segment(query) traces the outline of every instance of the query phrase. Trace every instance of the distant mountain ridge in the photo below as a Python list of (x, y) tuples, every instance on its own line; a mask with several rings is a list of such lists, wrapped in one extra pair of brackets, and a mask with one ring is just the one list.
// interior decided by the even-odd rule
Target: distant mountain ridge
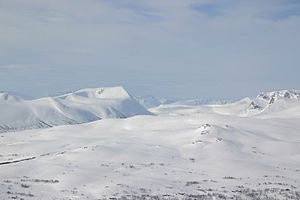
[(148, 115), (152, 114), (143, 107), (122, 87), (107, 87), (105, 88), (95, 88), (85, 89), (70, 93), (54, 97), (48, 97), (32, 100), (24, 100), (18, 97), (15, 97), (6, 93), (0, 93), (0, 132), (49, 127), (53, 126), (69, 124), (76, 124), (88, 122), (106, 118), (125, 118), (137, 115)]
[(153, 114), (143, 107), (150, 108), (156, 107), (159, 108), (180, 106), (191, 107), (200, 108), (204, 107), (212, 109), (212, 112), (228, 115), (234, 115), (244, 117), (256, 116), (261, 117), (268, 115), (267, 117), (273, 117), (287, 115), (291, 117), (296, 116), (300, 116), (300, 90), (285, 90), (261, 93), (257, 97), (252, 99), (248, 97), (233, 103), (229, 103), (225, 101), (205, 101), (196, 99), (172, 102), (164, 99), (157, 99), (151, 96), (141, 97), (132, 97), (123, 87), (108, 87), (104, 88), (92, 88), (80, 90), (73, 92), (53, 97), (48, 97), (32, 100), (25, 100), (17, 96), (14, 96), (4, 92), (0, 92), (0, 132), (15, 131), (27, 129), (42, 128), (60, 125), (84, 123), (106, 118), (125, 118), (137, 115), (149, 115)]
[(4, 92), (0, 92), (0, 102), (11, 101), (18, 101), (21, 99), (19, 97), (10, 95), (10, 94)]
[(220, 105), (224, 104), (231, 103), (234, 101), (232, 100), (215, 100), (199, 99), (187, 99), (189, 100), (177, 101), (172, 104), (178, 104), (194, 106), (203, 105), (207, 105), (211, 104)]
[(143, 96), (135, 96), (134, 98), (142, 105), (146, 108), (153, 108), (161, 105), (172, 104), (176, 104), (192, 106), (204, 105), (211, 104), (224, 104), (233, 102), (233, 100), (217, 100), (199, 99), (195, 99), (177, 100), (171, 99), (157, 98), (150, 95), (147, 95)]
[(31, 100), (34, 98), (31, 96), (27, 95), (16, 92), (8, 91), (0, 91), (0, 96), (4, 95), (14, 97), (12, 98), (16, 98), (26, 100)]
[(151, 108), (159, 106), (163, 104), (170, 104), (175, 102), (175, 100), (170, 100), (162, 98), (157, 98), (150, 95), (146, 95), (144, 96), (135, 96), (134, 98), (142, 105), (146, 108)]
[(254, 115), (254, 114), (258, 114), (264, 112), (265, 112), (271, 109), (271, 110), (279, 107), (283, 109), (290, 106), (286, 104), (292, 104), (300, 101), (300, 90), (279, 90), (281, 91), (277, 91), (261, 93), (255, 98), (254, 98), (246, 109), (246, 113)]
[(293, 118), (296, 117), (300, 117), (300, 90), (280, 90), (282, 91), (277, 91), (261, 93), (254, 98), (247, 97), (242, 99), (238, 101), (231, 102), (231, 101), (224, 102), (210, 101), (207, 103), (200, 100), (192, 100), (178, 101), (174, 103), (170, 104), (163, 104), (157, 107), (151, 108), (150, 111), (157, 113), (162, 113), (167, 114), (171, 111), (177, 110), (176, 112), (181, 115), (187, 113), (183, 110), (194, 110), (195, 113), (210, 110), (211, 113), (215, 113), (223, 115), (232, 115), (240, 117), (248, 117), (271, 118), (279, 118), (284, 116)]

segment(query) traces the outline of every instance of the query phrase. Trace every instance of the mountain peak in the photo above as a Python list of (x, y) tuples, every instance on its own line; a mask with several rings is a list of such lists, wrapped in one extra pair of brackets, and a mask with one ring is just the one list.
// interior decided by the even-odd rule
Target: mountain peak
[(52, 126), (68, 124), (78, 124), (106, 118), (125, 118), (137, 115), (151, 115), (151, 113), (142, 106), (134, 99), (129, 95), (123, 87), (106, 87), (102, 88), (91, 88), (85, 89), (55, 97), (49, 97), (33, 100), (21, 101), (17, 104), (8, 100), (14, 99), (6, 93), (0, 93), (0, 99), (2, 102), (0, 105), (0, 110), (9, 114), (5, 115), (0, 115), (0, 132), (15, 130), (19, 130), (35, 128), (51, 127)]
[(257, 114), (258, 113), (262, 112), (268, 108), (273, 106), (273, 104), (283, 105), (289, 102), (293, 102), (298, 101), (300, 100), (300, 90), (279, 90), (281, 91), (276, 91), (261, 93), (254, 99), (251, 102), (247, 109), (246, 108), (247, 113)]
[(277, 100), (283, 99), (286, 100), (296, 100), (300, 99), (300, 90), (279, 90), (281, 91), (277, 91), (262, 93), (260, 94), (255, 98), (266, 102), (268, 102), (268, 104), (272, 104), (273, 103)]
[(70, 96), (82, 98), (103, 99), (126, 99), (130, 98), (130, 96), (126, 90), (122, 87), (120, 86), (116, 86), (118, 87), (111, 87), (95, 88), (91, 88), (83, 89), (76, 91), (75, 92), (63, 95), (60, 97), (65, 97)]

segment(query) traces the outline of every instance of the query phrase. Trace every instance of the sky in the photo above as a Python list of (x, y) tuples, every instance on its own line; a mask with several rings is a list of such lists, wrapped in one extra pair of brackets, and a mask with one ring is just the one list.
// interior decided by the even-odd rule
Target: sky
[(234, 99), (249, 96), (256, 96), (259, 92), (286, 89), (300, 89), (300, 0), (128, 0), (0, 0), (0, 91), (12, 91), (36, 97), (94, 87), (122, 86), (134, 95), (152, 95), (157, 97), (182, 99), (189, 98), (216, 99)]

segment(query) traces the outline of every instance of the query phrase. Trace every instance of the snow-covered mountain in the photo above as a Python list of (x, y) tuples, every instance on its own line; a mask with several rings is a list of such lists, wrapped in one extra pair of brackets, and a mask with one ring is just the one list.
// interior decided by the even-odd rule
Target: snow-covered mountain
[(275, 91), (271, 92), (261, 93), (255, 98), (254, 98), (242, 113), (242, 115), (246, 115), (250, 116), (255, 115), (260, 115), (265, 113), (274, 112), (279, 112), (297, 106), (299, 106), (300, 100), (300, 90), (282, 90), (280, 91)]
[(133, 98), (121, 87), (108, 87), (106, 88), (97, 88), (85, 89), (55, 97), (49, 97), (33, 100), (24, 100), (18, 97), (13, 96), (6, 93), (0, 93), (0, 132), (37, 128), (49, 127), (58, 125), (69, 124), (76, 124), (98, 120), (104, 118), (125, 118), (137, 115), (147, 115), (151, 114)]
[(251, 98), (247, 97), (233, 103), (219, 104), (212, 102), (212, 104), (200, 104), (201, 102), (191, 100), (189, 101), (177, 102), (170, 104), (165, 104), (155, 108), (150, 109), (151, 112), (158, 112), (168, 114), (170, 111), (175, 109), (179, 116), (186, 113), (190, 113), (192, 109), (196, 113), (204, 112), (208, 112), (220, 114), (225, 115), (232, 115), (242, 117), (246, 117), (275, 118), (280, 117), (283, 115), (291, 117), (300, 116), (300, 90), (281, 90), (283, 91), (278, 91), (262, 93), (255, 98)]
[[(93, 199), (161, 199), (165, 200), (184, 199), (204, 199), (208, 200), (219, 199), (264, 199), (273, 200), (300, 199), (300, 109), (297, 92), (278, 92), (261, 94), (255, 99), (246, 98), (231, 104), (194, 106), (175, 104), (166, 104), (150, 109), (156, 116), (142, 115), (125, 119), (98, 120), (93, 122), (68, 126), (58, 126), (47, 129), (39, 129), (20, 131), (16, 134), (0, 133), (0, 199), (82, 199), (86, 200)], [(117, 108), (112, 102), (119, 102), (131, 97), (119, 87), (111, 89), (88, 89), (50, 99), (44, 98), (28, 105), (28, 109), (32, 109), (32, 104), (39, 115), (49, 108), (48, 115), (53, 116), (49, 111), (61, 112), (70, 116), (87, 116), (71, 113), (81, 109), (89, 113), (99, 112), (98, 108), (107, 108), (107, 105)], [(265, 108), (259, 114), (240, 116), (241, 112), (247, 110), (250, 104), (258, 99), (266, 100)], [(3, 94), (2, 102), (12, 102), (14, 106), (25, 103)], [(21, 109), (27, 114), (26, 108), (20, 107), (18, 114), (22, 114)], [(10, 115), (1, 109), (1, 114)]]
[[(223, 104), (224, 102), (203, 101), (198, 99), (173, 102), (162, 99), (158, 99), (152, 96), (134, 97), (130, 95), (121, 87), (110, 87), (106, 88), (97, 88), (85, 89), (53, 97), (47, 97), (34, 100), (25, 100), (18, 96), (10, 95), (13, 93), (0, 92), (0, 132), (28, 129), (50, 127), (58, 125), (83, 123), (97, 120), (105, 118), (124, 118), (136, 115), (152, 114), (143, 107), (150, 108), (161, 106), (158, 109), (167, 111), (179, 106), (200, 106), (199, 110), (210, 109), (214, 112), (219, 114), (232, 115), (247, 117), (253, 116), (262, 117), (267, 114), (272, 113), (267, 117), (274, 117), (282, 115), (298, 115), (300, 108), (300, 90), (286, 90), (262, 93), (253, 99), (245, 98), (239, 101), (233, 103)], [(203, 105), (211, 103), (216, 105)]]

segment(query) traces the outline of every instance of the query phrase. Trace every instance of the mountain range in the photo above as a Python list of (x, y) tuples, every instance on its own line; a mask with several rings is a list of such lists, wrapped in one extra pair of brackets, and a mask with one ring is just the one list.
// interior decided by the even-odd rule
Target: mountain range
[[(254, 98), (247, 97), (236, 102), (224, 104), (196, 105), (179, 102), (158, 105), (147, 110), (121, 87), (85, 89), (57, 96), (31, 100), (27, 100), (5, 93), (0, 94), (0, 122), (2, 129), (0, 136), (0, 199), (136, 199), (261, 199), (300, 199), (300, 99), (299, 90), (286, 90), (262, 93)], [(31, 130), (17, 131), (25, 129)]]
[(174, 101), (163, 99), (158, 99), (149, 95), (143, 97), (141, 96), (135, 97), (131, 95), (122, 87), (107, 87), (105, 88), (94, 88), (84, 89), (57, 96), (30, 100), (25, 100), (18, 96), (11, 93), (0, 92), (0, 132), (14, 131), (38, 128), (45, 128), (59, 125), (74, 124), (79, 124), (107, 118), (125, 118), (137, 115), (153, 115), (148, 109), (164, 109), (168, 110), (171, 107), (181, 106), (192, 107), (210, 108), (215, 113), (229, 115), (235, 115), (243, 117), (256, 116), (258, 117), (271, 112), (273, 117), (279, 116), (283, 114), (290, 115), (298, 115), (299, 112), (290, 112), (287, 110), (293, 110), (300, 111), (300, 90), (285, 90), (262, 93), (255, 98), (246, 98), (232, 103), (229, 101), (207, 101), (196, 99), (180, 101)]
[(68, 124), (78, 124), (97, 120), (105, 118), (125, 118), (137, 115), (148, 115), (152, 114), (142, 106), (129, 94), (121, 87), (108, 87), (106, 88), (95, 88), (85, 89), (70, 93), (54, 97), (48, 97), (32, 100), (24, 100), (19, 97), (8, 94), (4, 92), (0, 93), (0, 132), (13, 131), (36, 128), (43, 128)]

